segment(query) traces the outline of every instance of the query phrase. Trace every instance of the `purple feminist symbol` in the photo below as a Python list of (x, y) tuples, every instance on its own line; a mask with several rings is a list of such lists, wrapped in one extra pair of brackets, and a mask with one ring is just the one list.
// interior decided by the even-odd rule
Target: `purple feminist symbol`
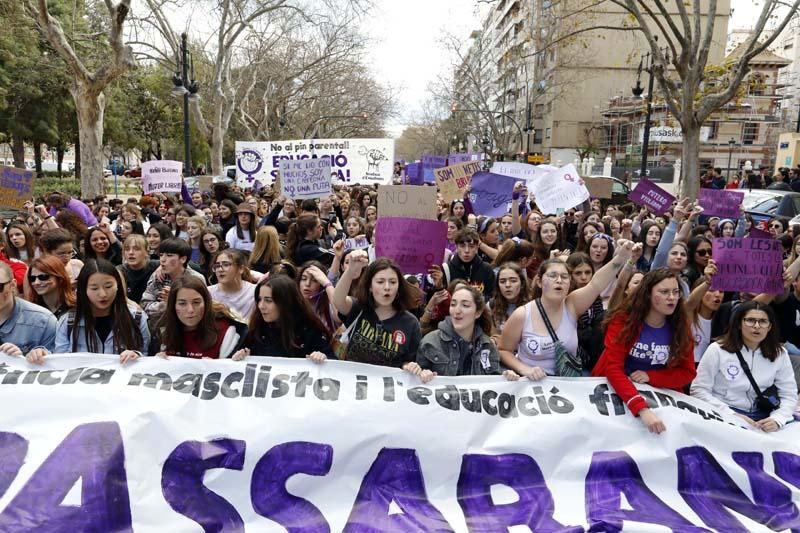
[(237, 159), (237, 168), (243, 173), (247, 175), (246, 181), (251, 184), (255, 179), (254, 175), (260, 172), (263, 166), (263, 159), (260, 153), (251, 149), (244, 149)]

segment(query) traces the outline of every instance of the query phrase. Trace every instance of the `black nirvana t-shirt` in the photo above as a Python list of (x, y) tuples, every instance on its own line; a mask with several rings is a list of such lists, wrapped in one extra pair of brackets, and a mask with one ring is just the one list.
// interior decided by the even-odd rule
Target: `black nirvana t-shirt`
[(421, 338), (421, 334), (419, 322), (411, 313), (404, 311), (398, 312), (393, 316), (383, 321), (379, 320), (371, 308), (364, 308), (355, 300), (351, 312), (342, 320), (347, 328), (357, 319), (357, 323), (349, 335), (346, 360), (382, 366), (401, 367), (404, 363), (416, 360), (416, 354)]

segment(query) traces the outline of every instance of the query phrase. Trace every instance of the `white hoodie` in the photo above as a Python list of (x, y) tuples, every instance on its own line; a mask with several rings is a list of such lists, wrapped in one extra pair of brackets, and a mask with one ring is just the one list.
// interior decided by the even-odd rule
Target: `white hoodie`
[[(735, 353), (723, 350), (717, 341), (710, 344), (699, 363), (696, 377), (691, 386), (691, 395), (706, 401), (729, 413), (733, 413), (730, 407), (746, 411), (755, 411), (757, 396)], [(760, 348), (753, 352), (744, 345), (740, 351), (756, 382), (762, 391), (775, 384), (781, 400), (781, 406), (771, 413), (770, 417), (782, 426), (792, 420), (797, 403), (797, 386), (789, 356), (783, 347), (775, 361), (771, 361), (762, 355)]]

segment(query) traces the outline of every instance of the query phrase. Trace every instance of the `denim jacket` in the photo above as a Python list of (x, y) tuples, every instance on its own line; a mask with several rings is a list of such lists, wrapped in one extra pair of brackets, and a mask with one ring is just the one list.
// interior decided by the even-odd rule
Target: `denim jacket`
[[(89, 352), (84, 329), (84, 321), (76, 318), (73, 310), (63, 315), (58, 321), (56, 332), (54, 353), (72, 353), (72, 328), (78, 328), (78, 342), (76, 352)], [(147, 315), (135, 305), (129, 304), (128, 309), (134, 319), (138, 318), (137, 324), (143, 339), (142, 349), (136, 350), (141, 352), (143, 356), (147, 356), (150, 342), (150, 335)], [(104, 341), (101, 354), (118, 354), (125, 349), (120, 349), (114, 345), (113, 330)]]
[(0, 343), (12, 343), (21, 349), (24, 355), (34, 348), (42, 347), (52, 351), (54, 346), (56, 327), (56, 318), (49, 310), (20, 298), (16, 298), (11, 316), (0, 326)]
[[(417, 362), (422, 368), (431, 370), (442, 376), (459, 376), (459, 364), (461, 357), (460, 346), (465, 343), (459, 339), (452, 326), (451, 317), (447, 317), (439, 323), (438, 329), (426, 334), (420, 343), (417, 353)], [(498, 350), (489, 337), (476, 325), (472, 343), (470, 371), (468, 375), (498, 375), (502, 372)]]

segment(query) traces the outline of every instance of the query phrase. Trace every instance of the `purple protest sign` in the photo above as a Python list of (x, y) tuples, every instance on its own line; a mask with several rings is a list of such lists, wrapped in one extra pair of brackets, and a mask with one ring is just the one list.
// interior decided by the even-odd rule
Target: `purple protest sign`
[(783, 249), (780, 241), (772, 239), (736, 238), (715, 238), (713, 242), (712, 255), (719, 271), (712, 279), (711, 289), (725, 291), (739, 291), (757, 294), (761, 293), (778, 294), (783, 292)]
[(723, 218), (738, 219), (740, 215), (740, 208), (745, 193), (736, 191), (701, 188), (698, 195), (699, 204), (704, 210), (704, 214), (718, 216)]
[(405, 171), (407, 179), (407, 183), (413, 185), (424, 185), (424, 179), (420, 163), (410, 163), (406, 167)]
[(404, 272), (411, 274), (426, 273), (432, 265), (440, 265), (443, 261), (446, 242), (447, 226), (445, 222), (398, 217), (387, 217), (378, 219), (376, 230), (376, 254), (380, 257), (388, 257), (396, 261)]
[(774, 237), (768, 232), (758, 229), (755, 225), (748, 231), (748, 238), (763, 239), (773, 239)]
[(444, 167), (447, 165), (447, 159), (445, 156), (429, 155), (424, 155), (422, 158), (422, 164), (423, 168), (429, 168), (434, 169)]
[(479, 215), (485, 215), (495, 217), (500, 217), (508, 213), (512, 198), (514, 184), (519, 180), (509, 177), (487, 172), (477, 172), (472, 177), (470, 197), (474, 212)]
[(629, 194), (628, 196), (631, 201), (652, 211), (657, 214), (662, 215), (668, 211), (675, 200), (675, 197), (648, 180), (642, 179), (637, 185)]
[(460, 163), (479, 159), (479, 154), (465, 153), (453, 153), (448, 155), (447, 161), (447, 165), (449, 166)]

